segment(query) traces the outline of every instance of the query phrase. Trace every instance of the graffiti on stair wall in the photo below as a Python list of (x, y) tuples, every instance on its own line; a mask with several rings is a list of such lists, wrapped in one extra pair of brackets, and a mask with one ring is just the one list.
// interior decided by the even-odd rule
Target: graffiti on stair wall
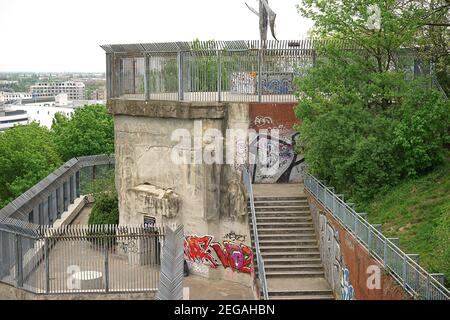
[(321, 258), (324, 265), (325, 278), (328, 280), (334, 292), (337, 293), (339, 299), (346, 300), (352, 300), (354, 297), (354, 290), (349, 279), (349, 271), (345, 264), (341, 251), (341, 246), (338, 231), (328, 222), (325, 214), (321, 213), (319, 215), (319, 225)]
[(220, 266), (224, 267), (225, 269), (229, 268), (234, 271), (245, 273), (253, 273), (253, 254), (251, 248), (244, 244), (238, 241), (224, 240), (221, 242), (213, 242), (213, 236), (207, 235), (200, 237), (196, 235), (190, 235), (185, 237), (184, 244), (185, 259), (191, 264), (194, 263), (201, 263), (214, 269)]
[[(250, 156), (256, 160), (250, 169), (252, 177), (253, 183), (278, 183), (297, 182), (301, 181), (304, 173), (305, 164), (303, 155), (296, 154), (295, 149), (296, 140), (299, 135), (293, 128), (294, 124), (298, 123), (293, 110), (294, 104), (250, 104), (250, 111), (251, 127), (257, 131), (257, 134), (249, 144)], [(262, 164), (259, 160), (262, 154), (266, 155), (267, 159), (266, 163)], [(276, 172), (268, 171), (267, 168), (273, 167), (274, 164), (278, 164)], [(277, 135), (269, 134), (273, 129), (277, 130)]]

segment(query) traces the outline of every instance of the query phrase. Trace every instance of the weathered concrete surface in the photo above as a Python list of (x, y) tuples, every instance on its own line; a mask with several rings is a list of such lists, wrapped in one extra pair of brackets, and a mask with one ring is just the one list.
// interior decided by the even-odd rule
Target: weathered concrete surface
[(106, 294), (94, 293), (72, 294), (54, 294), (50, 295), (40, 294), (39, 295), (22, 290), (6, 284), (0, 282), (0, 300), (155, 300), (155, 293), (151, 292), (139, 293), (112, 293)]
[(110, 113), (114, 115), (118, 115), (141, 116), (155, 118), (166, 118), (189, 119), (223, 119), (226, 115), (226, 105), (222, 103), (212, 102), (205, 103), (199, 102), (194, 102), (190, 103), (184, 102), (162, 101), (148, 101), (132, 100), (110, 99), (107, 103), (107, 107)]
[[(179, 223), (184, 225), (185, 235), (210, 236), (218, 243), (229, 240), (226, 235), (232, 233), (243, 235), (241, 243), (251, 248), (245, 190), (240, 172), (236, 166), (224, 164), (207, 164), (203, 161), (195, 162), (199, 164), (176, 164), (172, 159), (173, 153), (196, 160), (200, 155), (206, 157), (209, 152), (206, 147), (211, 143), (204, 138), (196, 141), (192, 137), (206, 137), (211, 132), (221, 133), (222, 137), (226, 137), (226, 128), (247, 130), (249, 125), (247, 104), (195, 103), (185, 103), (166, 101), (142, 101), (108, 100), (109, 111), (115, 115), (115, 126), (116, 186), (119, 197), (120, 225), (142, 224), (145, 216), (155, 217), (157, 223)], [(212, 279), (225, 279), (253, 286), (253, 275), (238, 272), (229, 268), (212, 268), (203, 261), (192, 261), (191, 272)], [(180, 140), (172, 140), (172, 134), (175, 129), (182, 129), (191, 136), (191, 145), (186, 148), (179, 145)], [(161, 203), (156, 189), (163, 193), (169, 190), (176, 200)], [(199, 155), (198, 151), (197, 145), (202, 146)], [(156, 210), (159, 205), (164, 210)], [(217, 141), (223, 144), (227, 141)]]
[(192, 275), (184, 278), (183, 286), (189, 288), (189, 300), (252, 300), (254, 299), (252, 291), (248, 286), (237, 283), (230, 283), (229, 281), (219, 280), (210, 280), (199, 276)]

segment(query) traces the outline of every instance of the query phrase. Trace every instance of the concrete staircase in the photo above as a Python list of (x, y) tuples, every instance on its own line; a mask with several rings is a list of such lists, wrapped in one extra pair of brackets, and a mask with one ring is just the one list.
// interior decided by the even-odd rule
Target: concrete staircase
[[(272, 184), (270, 185), (254, 185), (254, 195), (257, 227), (261, 253), (264, 259), (266, 276), (268, 284), (270, 299), (334, 299), (332, 292), (327, 282), (324, 278), (324, 273), (309, 207), (306, 196), (302, 192), (302, 186), (297, 184)], [(251, 213), (249, 205), (250, 222), (251, 224)], [(252, 233), (252, 244), (254, 239)]]

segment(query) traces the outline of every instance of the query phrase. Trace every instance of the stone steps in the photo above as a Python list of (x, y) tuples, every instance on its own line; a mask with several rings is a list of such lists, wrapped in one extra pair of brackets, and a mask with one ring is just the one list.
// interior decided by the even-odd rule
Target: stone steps
[(258, 235), (277, 234), (298, 234), (304, 231), (314, 230), (311, 224), (306, 226), (302, 227), (296, 227), (276, 228), (278, 227), (270, 228), (259, 228), (258, 226)]
[(260, 245), (260, 247), (271, 246), (284, 246), (288, 247), (293, 246), (310, 245), (317, 245), (318, 241), (314, 238), (310, 238), (312, 239), (283, 239), (275, 240), (259, 239)]
[[(299, 195), (298, 189), (292, 188), (292, 185), (273, 185), (274, 195), (283, 194), (285, 190), (291, 190), (284, 196), (261, 196), (255, 194), (254, 203), (260, 251), (263, 258), (269, 290), (269, 298), (284, 300), (294, 299), (299, 300), (311, 300), (334, 299), (333, 295), (324, 277), (324, 271), (309, 205), (306, 196), (290, 196), (289, 194)], [(262, 186), (265, 195), (271, 195), (271, 186)], [(250, 226), (253, 232), (252, 226), (250, 204), (248, 208)], [(254, 240), (253, 233), (251, 233), (252, 245)], [(259, 267), (255, 265), (256, 273)]]
[[(319, 271), (323, 272), (323, 266), (320, 264), (292, 264), (288, 265), (280, 264), (274, 264), (266, 265), (265, 263), (265, 270), (266, 272), (275, 271)], [(259, 268), (255, 268), (256, 272)]]
[(260, 245), (260, 249), (261, 253), (267, 252), (280, 251), (302, 252), (319, 252), (319, 249), (317, 244), (315, 245), (294, 245), (292, 246), (284, 245), (266, 246)]
[(272, 258), (280, 258), (301, 259), (316, 258), (320, 259), (320, 254), (317, 250), (317, 252), (311, 251), (302, 252), (296, 251), (281, 251), (277, 252), (266, 252), (262, 254), (264, 261), (265, 261)]
[(265, 211), (274, 212), (296, 212), (300, 211), (300, 212), (309, 210), (309, 206), (285, 206), (281, 205), (279, 206), (275, 206), (271, 205), (273, 206), (264, 206), (256, 207), (255, 205), (255, 212), (267, 212)]
[(324, 277), (324, 273), (322, 269), (321, 271), (266, 271), (266, 277), (269, 278), (315, 278)]
[[(302, 231), (301, 235), (297, 233), (275, 234), (262, 234), (258, 235), (258, 238), (260, 242), (264, 241), (277, 240), (293, 240), (312, 239), (316, 239), (314, 229), (313, 229), (306, 231)], [(253, 232), (251, 235), (251, 239), (253, 240)]]

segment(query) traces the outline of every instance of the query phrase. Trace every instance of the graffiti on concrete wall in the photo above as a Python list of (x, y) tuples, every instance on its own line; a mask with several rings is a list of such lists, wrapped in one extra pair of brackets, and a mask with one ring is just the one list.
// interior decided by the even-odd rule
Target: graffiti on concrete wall
[(349, 270), (345, 265), (341, 251), (341, 246), (338, 233), (330, 223), (328, 222), (325, 214), (320, 213), (319, 218), (320, 243), (321, 257), (324, 267), (325, 277), (329, 282), (333, 290), (337, 295), (339, 299), (348, 300), (352, 300), (354, 297), (354, 290), (349, 279)]
[[(288, 135), (281, 135), (274, 137), (264, 134), (258, 134), (250, 144), (250, 154), (255, 157), (253, 168), (251, 168), (252, 174), (252, 179), (254, 183), (285, 183), (295, 181), (300, 181), (305, 169), (304, 157), (295, 152), (295, 141), (299, 133), (295, 132)], [(265, 153), (265, 163), (259, 161), (261, 153)], [(276, 167), (275, 172), (266, 169)]]
[(199, 237), (195, 235), (185, 236), (184, 246), (185, 258), (190, 264), (195, 263), (201, 263), (214, 269), (220, 266), (239, 272), (246, 273), (253, 273), (253, 254), (251, 248), (239, 241), (225, 240), (221, 242), (213, 242), (213, 237), (209, 235)]
[[(251, 127), (256, 130), (256, 135), (249, 143), (249, 154), (252, 158), (250, 170), (252, 174), (253, 183), (278, 183), (297, 182), (301, 181), (304, 173), (305, 167), (304, 156), (296, 153), (296, 141), (299, 135), (292, 127), (299, 122), (294, 113), (294, 108), (295, 104), (277, 103), (268, 104), (262, 103), (250, 104), (250, 110)], [(275, 170), (268, 170), (268, 168), (275, 168)]]
[(237, 234), (236, 232), (232, 231), (231, 231), (225, 235), (224, 238), (227, 239), (234, 241), (236, 241), (245, 242), (246, 238), (246, 235)]

